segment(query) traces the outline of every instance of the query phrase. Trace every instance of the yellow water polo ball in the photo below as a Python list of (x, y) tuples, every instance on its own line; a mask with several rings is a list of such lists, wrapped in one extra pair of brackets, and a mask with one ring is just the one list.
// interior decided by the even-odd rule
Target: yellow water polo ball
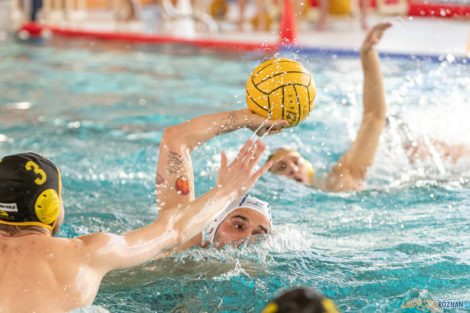
[(285, 58), (276, 58), (264, 62), (254, 69), (248, 80), (246, 86), (246, 101), (248, 106), (253, 112), (270, 119), (280, 119), (289, 121), (288, 127), (296, 126), (306, 118), (314, 107), (314, 103), (316, 92), (315, 84), (312, 75), (307, 71), (303, 65), (298, 62)]

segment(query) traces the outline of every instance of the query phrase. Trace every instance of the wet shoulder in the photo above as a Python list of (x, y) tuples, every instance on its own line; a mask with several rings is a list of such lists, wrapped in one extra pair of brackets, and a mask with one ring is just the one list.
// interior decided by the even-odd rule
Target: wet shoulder
[(351, 175), (347, 174), (336, 175), (331, 173), (324, 181), (324, 189), (328, 191), (354, 191), (361, 190), (365, 189), (364, 182), (361, 180), (353, 178)]
[(80, 252), (80, 242), (74, 239), (58, 238), (46, 236), (31, 235), (29, 236), (16, 236), (18, 237), (1, 236), (0, 245), (0, 260), (7, 261), (11, 259), (17, 259), (28, 258), (41, 259), (51, 253), (60, 254), (64, 254), (64, 258), (75, 256), (76, 252)]

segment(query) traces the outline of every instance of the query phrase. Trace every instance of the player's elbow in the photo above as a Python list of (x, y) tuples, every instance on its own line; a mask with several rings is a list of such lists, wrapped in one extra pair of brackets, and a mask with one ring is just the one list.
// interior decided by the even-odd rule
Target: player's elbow
[(193, 150), (189, 146), (187, 135), (187, 132), (178, 125), (174, 125), (166, 128), (163, 134), (161, 141), (161, 146), (165, 146), (169, 149), (173, 151), (181, 151), (183, 149), (189, 148), (191, 152)]
[(190, 153), (194, 149), (194, 145), (193, 141), (194, 141), (188, 131), (188, 128), (183, 125), (179, 124), (180, 125), (176, 125), (168, 127), (165, 130), (162, 137), (161, 144), (165, 145), (170, 149), (175, 149), (179, 151), (182, 149), (184, 150), (188, 149)]
[(180, 140), (182, 134), (181, 133), (178, 129), (178, 125), (174, 126), (171, 126), (166, 128), (163, 134), (162, 139), (162, 143), (173, 143), (176, 141)]
[(183, 233), (179, 233), (178, 235), (177, 233), (175, 244), (175, 248), (179, 247), (185, 243), (186, 239), (187, 236)]
[(187, 223), (186, 219), (180, 219), (174, 220), (172, 216), (171, 216), (166, 224), (167, 224), (167, 234), (170, 239), (171, 237), (171, 245), (170, 243), (171, 249), (173, 249), (179, 247), (187, 241), (188, 237), (189, 228), (187, 227)]

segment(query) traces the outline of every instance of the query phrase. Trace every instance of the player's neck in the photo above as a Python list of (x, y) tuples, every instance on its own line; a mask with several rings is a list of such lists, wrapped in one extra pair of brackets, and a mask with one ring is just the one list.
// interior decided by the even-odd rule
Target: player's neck
[(50, 232), (45, 229), (44, 230), (40, 229), (30, 229), (32, 230), (27, 230), (11, 233), (6, 231), (0, 230), (0, 237), (22, 237), (34, 235), (45, 236), (51, 237), (52, 235)]

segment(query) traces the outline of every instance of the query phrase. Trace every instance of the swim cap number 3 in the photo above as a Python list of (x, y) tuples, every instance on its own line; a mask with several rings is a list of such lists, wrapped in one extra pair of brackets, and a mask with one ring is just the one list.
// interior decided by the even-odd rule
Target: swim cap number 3
[(26, 170), (31, 171), (29, 170), (34, 170), (34, 173), (40, 175), (40, 179), (39, 177), (34, 180), (34, 181), (37, 185), (41, 185), (45, 183), (47, 179), (47, 176), (45, 172), (41, 169), (39, 167), (36, 163), (32, 161), (28, 161), (25, 166)]
[[(50, 224), (54, 222), (58, 217), (60, 210), (60, 202), (59, 197), (57, 193), (54, 189), (46, 189), (40, 194), (36, 200), (35, 207), (35, 212), (38, 219), (42, 222), (46, 224)], [(47, 175), (36, 163), (32, 161), (28, 161), (25, 166), (26, 170), (30, 171), (33, 170), (35, 174), (40, 175), (33, 181), (38, 185), (44, 184), (47, 180)]]

